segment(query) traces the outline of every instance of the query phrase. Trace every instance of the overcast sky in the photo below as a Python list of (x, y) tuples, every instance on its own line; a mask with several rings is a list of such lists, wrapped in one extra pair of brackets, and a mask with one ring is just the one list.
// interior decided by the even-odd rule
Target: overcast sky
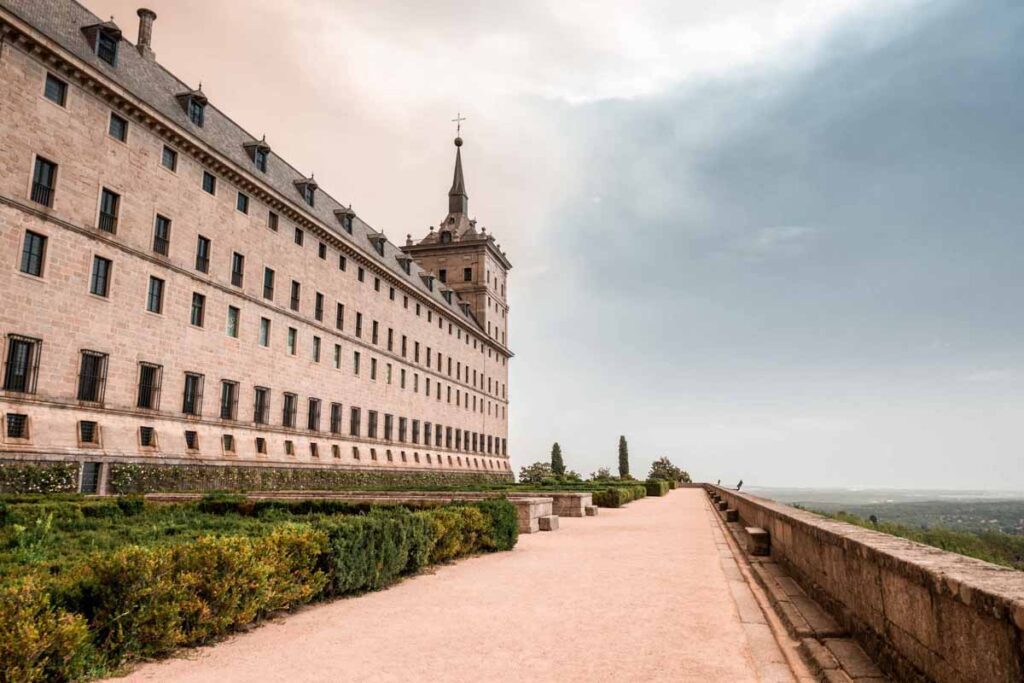
[[(396, 0), (386, 3), (310, 0), (300, 3), (222, 0), (148, 0), (157, 14), (153, 43), (157, 59), (257, 136), (265, 133), (273, 148), (396, 242), (421, 235), (444, 218), (453, 157), (451, 118), (466, 115), (464, 160), (471, 211), (510, 255), (511, 451), (515, 467), (547, 457), (553, 440), (560, 442), (568, 466), (584, 474), (615, 464), (618, 434), (629, 438), (634, 475), (645, 475), (651, 459), (665, 455), (700, 479), (765, 485), (1024, 489), (1024, 228), (1024, 6), (1015, 0), (843, 1), (805, 0), (484, 3)], [(94, 13), (113, 16), (133, 40), (138, 0), (85, 0)]]

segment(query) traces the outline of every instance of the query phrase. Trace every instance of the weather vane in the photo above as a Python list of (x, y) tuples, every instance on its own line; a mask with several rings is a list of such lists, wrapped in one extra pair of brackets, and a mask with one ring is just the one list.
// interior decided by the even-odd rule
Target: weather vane
[(466, 120), (466, 118), (461, 116), (461, 112), (459, 112), (456, 118), (451, 121), (457, 123), (457, 136), (461, 136), (461, 122)]

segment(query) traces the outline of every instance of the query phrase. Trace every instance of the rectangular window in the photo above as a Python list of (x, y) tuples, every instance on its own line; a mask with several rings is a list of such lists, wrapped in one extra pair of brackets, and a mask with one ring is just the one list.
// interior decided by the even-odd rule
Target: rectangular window
[(102, 403), (104, 398), (108, 354), (83, 349), (81, 353), (81, 362), (78, 381), (77, 397), (79, 401)]
[(260, 455), (267, 455), (267, 445), (266, 438), (262, 437), (256, 437), (255, 442), (256, 453)]
[(314, 335), (312, 339), (312, 358), (314, 362), (318, 363), (320, 362), (321, 348), (321, 341), (320, 337)]
[(294, 235), (293, 239), (295, 244), (301, 246), (303, 245), (304, 237), (304, 231), (297, 227), (294, 230)]
[(362, 326), (362, 313), (358, 312), (356, 314), (356, 320), (355, 333), (358, 338), (361, 338)]
[(384, 419), (384, 439), (389, 441), (392, 439), (393, 431), (393, 416), (390, 414), (385, 414)]
[(204, 376), (196, 373), (186, 373), (183, 394), (182, 412), (187, 415), (201, 415)]
[(264, 272), (263, 285), (263, 297), (268, 300), (273, 300), (274, 294), (275, 271), (265, 266)]
[(300, 296), (301, 286), (299, 282), (293, 280), (291, 283), (291, 289), (290, 306), (292, 310), (299, 311), (300, 307)]
[(447, 282), (447, 269), (439, 269), (438, 274), (438, 278), (440, 282), (445, 283)]
[(341, 363), (341, 354), (342, 350), (340, 344), (334, 344), (334, 355), (333, 360), (335, 369), (340, 369)]
[(303, 193), (304, 199), (309, 206), (315, 206), (315, 186), (308, 184), (304, 186)]
[(244, 279), (244, 272), (245, 256), (237, 252), (234, 252), (232, 257), (231, 280), (231, 285), (242, 288)]
[(317, 292), (315, 295), (315, 310), (314, 314), (316, 320), (322, 322), (323, 320), (324, 297), (322, 293)]
[(165, 216), (157, 215), (155, 220), (154, 231), (153, 251), (164, 256), (168, 255), (171, 227), (171, 220)]
[(235, 443), (233, 435), (229, 434), (224, 434), (222, 437), (222, 443), (223, 449), (225, 453), (235, 453)]
[(345, 256), (339, 253), (339, 270), (344, 271), (346, 270), (346, 265), (347, 265)]
[(310, 443), (310, 456), (313, 458), (319, 458), (319, 449), (317, 443), (313, 442), (314, 443)]
[(393, 351), (394, 333), (393, 328), (388, 328), (387, 337), (387, 349), (389, 352)]
[(94, 256), (92, 273), (90, 281), (90, 293), (106, 298), (109, 294), (109, 289), (112, 261), (108, 259), (98, 256)]
[(372, 411), (368, 411), (368, 428), (367, 433), (369, 438), (377, 438), (377, 418), (378, 414), (377, 411)]
[(108, 130), (109, 135), (115, 139), (122, 142), (126, 142), (128, 128), (128, 124), (127, 120), (111, 112)]
[(365, 273), (364, 268), (360, 266), (358, 269), (357, 274), (357, 278), (359, 282), (364, 282)]
[(155, 410), (159, 408), (159, 402), (162, 374), (162, 367), (158, 365), (146, 363), (140, 363), (139, 379), (137, 401), (137, 407), (145, 409)]
[(356, 407), (352, 407), (350, 410), (350, 421), (349, 425), (350, 431), (350, 435), (358, 437), (360, 434), (361, 417), (360, 408)]
[(284, 444), (285, 446), (285, 451), (286, 455), (290, 456), (294, 456), (295, 452), (294, 449), (294, 442), (291, 440), (285, 440)]
[(343, 330), (344, 326), (344, 305), (340, 303), (336, 303), (336, 328), (339, 330)]
[(233, 306), (228, 306), (227, 325), (227, 335), (233, 338), (238, 338), (239, 334), (240, 314), (240, 309)]
[(342, 405), (338, 403), (331, 403), (330, 424), (330, 430), (332, 434), (340, 434), (342, 430)]
[(220, 419), (233, 420), (237, 418), (238, 387), (238, 383), (233, 381), (223, 380), (220, 405)]
[(21, 272), (38, 277), (42, 275), (46, 249), (47, 237), (38, 233), (31, 231), (26, 231), (20, 267)]
[(375, 381), (377, 377), (377, 359), (372, 357), (371, 358), (370, 379)]
[(161, 163), (164, 167), (173, 172), (176, 172), (178, 160), (178, 153), (173, 149), (165, 145), (163, 147), (161, 158)]
[(197, 244), (195, 266), (196, 270), (204, 273), (208, 273), (209, 269), (211, 249), (211, 243), (209, 239), (201, 235), (197, 237)]
[(66, 82), (57, 77), (52, 74), (48, 73), (45, 80), (44, 95), (46, 98), (63, 107), (66, 105), (66, 99), (68, 86)]
[(206, 296), (198, 293), (193, 293), (190, 314), (190, 323), (197, 327), (202, 327), (204, 323), (205, 305)]
[(309, 398), (308, 402), (307, 421), (307, 429), (314, 431), (319, 431), (320, 427), (320, 399)]
[(203, 171), (202, 184), (202, 189), (206, 192), (212, 195), (216, 195), (216, 188), (217, 180), (214, 175), (207, 171)]
[(259, 344), (264, 347), (269, 347), (269, 342), (271, 325), (271, 321), (266, 318), (261, 318), (259, 333)]
[(196, 451), (199, 449), (198, 438), (198, 433), (193, 430), (187, 430), (184, 432), (187, 450), (192, 451)]
[(255, 387), (254, 394), (254, 398), (253, 421), (258, 424), (267, 424), (269, 420), (270, 389), (265, 387)]
[(98, 225), (99, 229), (111, 233), (116, 233), (119, 211), (120, 199), (120, 195), (104, 187), (101, 193), (100, 211)]
[(288, 327), (288, 336), (287, 341), (288, 351), (290, 355), (296, 355), (297, 341), (297, 328)]
[(105, 31), (100, 31), (97, 36), (96, 41), (96, 53), (98, 58), (112, 66), (116, 66), (118, 39), (113, 35)]
[(267, 225), (269, 229), (276, 232), (278, 231), (279, 223), (279, 215), (272, 211), (268, 211), (268, 221)]
[(153, 313), (160, 313), (164, 312), (164, 281), (150, 274), (150, 290), (146, 293), (145, 302), (145, 309)]
[(463, 278), (465, 282), (470, 282), (473, 278), (472, 271), (472, 267), (465, 267), (463, 274)]
[(325, 260), (327, 255), (327, 249), (326, 245), (321, 241), (318, 246), (318, 257)]
[(267, 170), (268, 153), (267, 149), (260, 147), (254, 148), (254, 162), (256, 166), (260, 171), (265, 173)]
[(428, 422), (424, 422), (424, 444), (430, 447), (432, 440), (432, 423)]
[(140, 446), (146, 448), (156, 448), (156, 434), (154, 428), (150, 426), (141, 426), (139, 429), (139, 438)]
[(187, 110), (189, 118), (194, 124), (203, 128), (205, 116), (205, 106), (203, 102), (194, 97), (189, 99)]
[(291, 428), (295, 427), (296, 420), (297, 400), (297, 396), (292, 393), (284, 393), (284, 399), (282, 421), (283, 426)]
[(371, 338), (372, 344), (377, 345), (379, 340), (379, 326), (378, 321), (374, 320), (372, 323), (372, 331)]
[(41, 157), (37, 157), (35, 161), (31, 194), (32, 201), (48, 207), (52, 207), (58, 165)]
[(3, 388), (7, 391), (35, 394), (41, 346), (41, 340), (17, 335), (8, 335), (8, 341)]
[(407, 426), (408, 420), (404, 417), (400, 417), (399, 420), (398, 438), (399, 442), (406, 442), (407, 434)]
[(245, 194), (241, 192), (237, 192), (236, 209), (244, 214), (248, 214), (249, 208), (249, 197)]
[(420, 433), (420, 421), (413, 418), (412, 423), (412, 441), (415, 445), (419, 443)]
[(353, 358), (353, 371), (354, 375), (359, 375), (360, 371), (360, 352), (356, 351), (355, 350)]

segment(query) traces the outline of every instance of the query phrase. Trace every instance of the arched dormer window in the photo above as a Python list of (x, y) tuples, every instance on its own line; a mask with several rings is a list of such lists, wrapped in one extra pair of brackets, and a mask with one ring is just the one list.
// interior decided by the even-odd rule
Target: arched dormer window
[(122, 36), (121, 31), (113, 21), (109, 21), (85, 27), (82, 29), (97, 57), (111, 66), (117, 66), (118, 46)]
[(451, 231), (447, 230), (443, 230), (440, 234), (440, 242), (443, 244), (450, 244), (452, 241), (452, 235)]

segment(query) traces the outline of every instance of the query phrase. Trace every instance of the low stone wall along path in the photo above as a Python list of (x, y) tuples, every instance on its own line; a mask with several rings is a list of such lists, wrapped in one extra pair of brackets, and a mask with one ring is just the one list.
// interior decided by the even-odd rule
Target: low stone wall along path
[(123, 680), (225, 683), (261, 681), (317, 682), (322, 681), (559, 681), (679, 681), (794, 681), (779, 647), (737, 571), (703, 490), (679, 489), (662, 498), (644, 498), (621, 509), (602, 509), (597, 517), (562, 518), (559, 533), (523, 535), (515, 551), (472, 558), (405, 581), (384, 591), (311, 607), (214, 646), (188, 652), (184, 657), (143, 665)]

